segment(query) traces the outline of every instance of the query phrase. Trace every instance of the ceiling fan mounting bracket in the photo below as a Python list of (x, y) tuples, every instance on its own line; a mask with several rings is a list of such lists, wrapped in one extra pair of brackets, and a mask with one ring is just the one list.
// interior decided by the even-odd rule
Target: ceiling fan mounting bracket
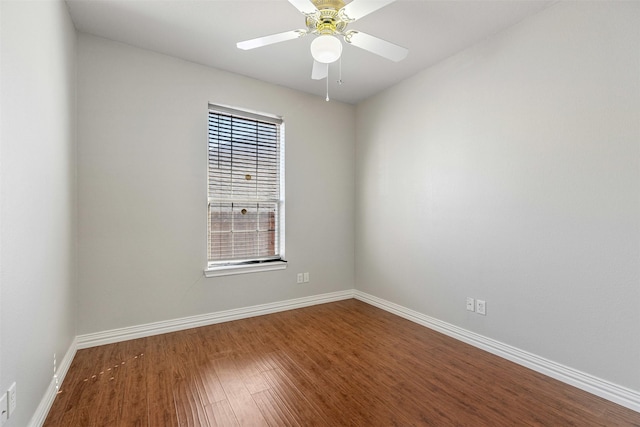
[(333, 9), (337, 11), (344, 7), (346, 3), (342, 0), (312, 0), (312, 2), (316, 7), (320, 11), (324, 9)]

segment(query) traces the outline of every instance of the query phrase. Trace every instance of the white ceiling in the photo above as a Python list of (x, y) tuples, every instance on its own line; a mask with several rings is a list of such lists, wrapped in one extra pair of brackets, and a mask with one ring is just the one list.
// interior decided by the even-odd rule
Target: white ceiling
[[(311, 80), (312, 59), (309, 48), (313, 35), (248, 51), (237, 50), (235, 42), (305, 27), (303, 15), (286, 0), (67, 0), (72, 18), (78, 30), (219, 69), (224, 70), (324, 97), (326, 81)], [(549, 6), (554, 1), (498, 0), (399, 0), (349, 25), (349, 29), (357, 29), (408, 48), (410, 53), (403, 61), (395, 63), (345, 43), (342, 58), (342, 86), (337, 84), (338, 63), (332, 64), (330, 70), (330, 93), (332, 99), (355, 104), (484, 39), (515, 24)]]

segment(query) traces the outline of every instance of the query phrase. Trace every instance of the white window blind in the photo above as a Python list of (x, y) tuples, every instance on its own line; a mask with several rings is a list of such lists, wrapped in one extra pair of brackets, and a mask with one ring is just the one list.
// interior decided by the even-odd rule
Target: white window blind
[(281, 195), (281, 156), (282, 120), (218, 106), (210, 105), (208, 116), (208, 261), (210, 266), (249, 263), (282, 259), (282, 245), (280, 241), (283, 201)]

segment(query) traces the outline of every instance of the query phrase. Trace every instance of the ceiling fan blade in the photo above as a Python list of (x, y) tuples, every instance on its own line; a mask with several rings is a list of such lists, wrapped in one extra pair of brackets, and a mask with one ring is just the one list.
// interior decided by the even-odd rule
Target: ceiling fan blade
[(350, 31), (345, 34), (344, 38), (346, 42), (363, 49), (393, 61), (398, 62), (405, 58), (408, 53), (408, 49), (394, 44), (368, 34), (357, 31)]
[(248, 50), (261, 47), (272, 44), (294, 39), (305, 36), (308, 32), (305, 30), (293, 30), (291, 31), (285, 32), (248, 40), (237, 43), (237, 48), (245, 50)]
[(295, 7), (302, 13), (306, 15), (310, 15), (315, 14), (318, 10), (314, 4), (309, 0), (289, 0), (290, 3)]
[(339, 11), (341, 18), (347, 22), (351, 22), (361, 18), (391, 3), (396, 0), (354, 0), (345, 6)]
[(316, 80), (320, 80), (326, 78), (328, 75), (328, 70), (329, 64), (327, 63), (321, 63), (317, 61), (314, 61), (312, 72), (312, 79)]

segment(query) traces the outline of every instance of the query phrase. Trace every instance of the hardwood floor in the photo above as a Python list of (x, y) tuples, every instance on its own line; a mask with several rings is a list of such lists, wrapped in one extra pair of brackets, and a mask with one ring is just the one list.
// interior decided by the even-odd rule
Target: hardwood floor
[(365, 426), (423, 425), (436, 426), (571, 426), (640, 426), (640, 414), (567, 385), (356, 300), (338, 302), (92, 348), (78, 351), (46, 421), (45, 426)]

